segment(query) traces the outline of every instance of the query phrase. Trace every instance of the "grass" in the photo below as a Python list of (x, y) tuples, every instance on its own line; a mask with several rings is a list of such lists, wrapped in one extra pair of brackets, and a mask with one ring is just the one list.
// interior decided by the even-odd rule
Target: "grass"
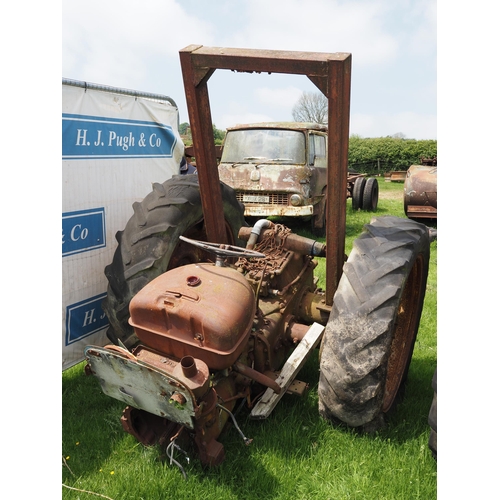
[[(247, 410), (242, 410), (236, 417), (245, 435), (253, 439), (251, 446), (245, 445), (233, 426), (228, 427), (220, 438), (226, 453), (226, 460), (218, 468), (204, 469), (195, 458), (188, 464), (183, 461), (188, 477), (185, 481), (178, 468), (160, 460), (158, 448), (145, 448), (123, 431), (119, 420), (124, 404), (103, 395), (96, 378), (84, 376), (84, 362), (62, 373), (62, 381), (62, 466), (63, 499), (95, 498), (95, 494), (114, 499), (152, 500), (201, 498), (205, 500), (246, 499), (332, 499), (381, 500), (418, 499), (429, 500), (437, 497), (437, 465), (427, 447), (429, 432), (427, 417), (432, 399), (431, 379), (436, 366), (437, 266), (437, 241), (431, 246), (431, 262), (424, 309), (410, 370), (405, 398), (385, 429), (374, 436), (362, 435), (351, 429), (334, 426), (320, 418), (317, 409), (317, 391), (319, 364), (317, 352), (309, 359), (298, 378), (309, 383), (311, 389), (303, 399), (285, 395), (269, 418), (263, 421), (249, 420)], [(397, 215), (403, 217), (403, 184), (381, 182), (378, 215)], [(350, 251), (354, 239), (374, 214), (353, 211), (348, 199), (346, 229), (346, 253)], [(319, 274), (324, 273), (324, 262), (320, 262), (317, 269)]]

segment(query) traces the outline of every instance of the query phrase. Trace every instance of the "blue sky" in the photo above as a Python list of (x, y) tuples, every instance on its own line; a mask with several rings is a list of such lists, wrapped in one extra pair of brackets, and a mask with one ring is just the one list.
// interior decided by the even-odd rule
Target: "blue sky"
[[(62, 77), (113, 86), (168, 95), (178, 104), (181, 122), (188, 121), (178, 51), (191, 44), (210, 46), (325, 52), (352, 52), (351, 122), (350, 133), (368, 137), (378, 137), (400, 133), (408, 138), (437, 139), (437, 23), (436, 0), (316, 0), (312, 3), (301, 0), (212, 0), (144, 0), (140, 3), (128, 0), (116, 1), (88, 0), (84, 3), (66, 1), (62, 3)], [(292, 120), (291, 109), (303, 91), (318, 91), (305, 76), (240, 74), (219, 70), (209, 79), (209, 86), (213, 123), (221, 129), (240, 123), (259, 121)]]

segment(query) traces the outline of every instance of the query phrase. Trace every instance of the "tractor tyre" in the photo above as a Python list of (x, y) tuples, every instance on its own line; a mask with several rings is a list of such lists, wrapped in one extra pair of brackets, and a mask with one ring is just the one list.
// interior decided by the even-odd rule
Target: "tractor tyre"
[(437, 369), (436, 369), (433, 376), (432, 383), (432, 387), (434, 391), (433, 399), (431, 407), (429, 413), (428, 417), (428, 421), (430, 428), (430, 433), (429, 437), (428, 446), (431, 452), (433, 457), (437, 460)]
[(366, 183), (366, 177), (358, 177), (354, 182), (353, 190), (352, 195), (352, 208), (355, 210), (361, 209), (363, 205), (363, 194)]
[(334, 297), (331, 313), (323, 336), (320, 354), (319, 411), (324, 418), (341, 422), (368, 432), (374, 431), (384, 426), (386, 415), (394, 408), (404, 389), (422, 311), (428, 272), (430, 248), (428, 229), (423, 224), (392, 216), (372, 218), (358, 239), (354, 240), (353, 249), (346, 263)]
[[(152, 191), (142, 201), (133, 204), (134, 213), (123, 231), (118, 231), (116, 237), (118, 244), (112, 263), (105, 268), (105, 274), (108, 280), (107, 296), (103, 302), (103, 308), (109, 320), (107, 336), (115, 345), (121, 342), (129, 349), (137, 344), (139, 340), (128, 322), (129, 316), (129, 303), (136, 293), (152, 280), (168, 270), (187, 264), (214, 259), (205, 252), (179, 239), (180, 235), (203, 241), (207, 241), (197, 175), (175, 176), (162, 184), (154, 183)], [(237, 201), (234, 190), (221, 181), (221, 186), (226, 232), (229, 244), (243, 246), (244, 242), (238, 239), (239, 228), (246, 225), (243, 215), (243, 205)]]
[(366, 182), (363, 193), (363, 197), (362, 206), (363, 210), (375, 212), (377, 210), (379, 195), (379, 189), (378, 182), (376, 178), (369, 178)]

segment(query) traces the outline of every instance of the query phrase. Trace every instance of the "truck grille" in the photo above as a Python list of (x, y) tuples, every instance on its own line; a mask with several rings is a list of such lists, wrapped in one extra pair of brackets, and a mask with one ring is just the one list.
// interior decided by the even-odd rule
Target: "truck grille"
[(274, 205), (289, 205), (288, 194), (286, 193), (274, 193), (258, 191), (254, 192), (247, 191), (243, 192), (236, 192), (236, 196), (238, 201), (245, 204), (262, 204), (257, 202), (248, 201), (248, 197), (244, 202), (244, 197), (252, 196), (257, 197), (269, 197), (269, 204)]

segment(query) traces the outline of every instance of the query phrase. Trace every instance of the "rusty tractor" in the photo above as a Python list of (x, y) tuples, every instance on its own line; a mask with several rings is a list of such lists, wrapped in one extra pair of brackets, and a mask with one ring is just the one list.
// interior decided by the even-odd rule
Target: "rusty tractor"
[[(179, 51), (199, 175), (175, 176), (162, 184), (157, 183), (143, 201), (134, 205), (134, 213), (123, 231), (117, 233), (118, 246), (111, 264), (104, 269), (110, 285), (103, 305), (109, 320), (109, 346), (86, 346), (87, 373), (97, 377), (104, 393), (126, 404), (121, 420), (124, 429), (143, 444), (163, 447), (173, 463), (179, 464), (173, 453), (194, 453), (207, 467), (219, 464), (225, 459), (224, 445), (218, 440), (227, 423), (232, 423), (248, 445), (250, 440), (237, 423), (235, 408), (246, 405), (252, 419), (267, 419), (285, 393), (303, 394), (307, 387), (296, 378), (311, 353), (319, 353), (319, 414), (324, 418), (368, 431), (382, 426), (405, 384), (422, 310), (428, 270), (430, 244), (428, 228), (416, 221), (389, 216), (373, 218), (355, 242), (347, 261), (345, 255), (347, 158), (351, 55), (203, 47), (193, 45)], [(326, 244), (295, 234), (287, 226), (263, 219), (248, 227), (244, 219), (244, 206), (237, 200), (234, 190), (219, 180), (206, 82), (216, 69), (301, 74), (308, 76), (329, 99), (329, 116)], [(326, 257), (326, 288), (321, 291), (314, 273), (318, 258)]]
[[(266, 122), (252, 124), (238, 125), (227, 129), (224, 141), (219, 169), (220, 180), (234, 189), (238, 200), (244, 204), (246, 217), (250, 220), (272, 216), (286, 218), (310, 218), (312, 232), (317, 236), (324, 236), (326, 229), (327, 160), (328, 156), (327, 138), (328, 126), (319, 124), (296, 122)], [(378, 184), (375, 178), (366, 178), (366, 174), (348, 172), (347, 183), (347, 198), (352, 198), (352, 205), (355, 210), (360, 209), (376, 211), (378, 200)]]

